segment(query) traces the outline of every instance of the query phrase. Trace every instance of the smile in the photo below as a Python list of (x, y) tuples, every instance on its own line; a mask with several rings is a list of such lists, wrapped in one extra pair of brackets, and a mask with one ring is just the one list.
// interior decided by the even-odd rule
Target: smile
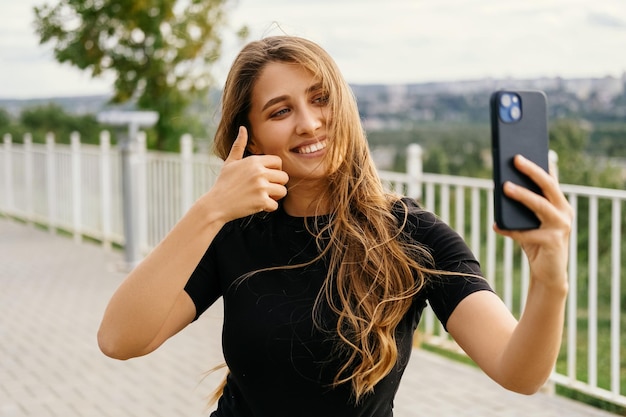
[(327, 142), (328, 141), (325, 140), (308, 145), (307, 145), (297, 148), (296, 147), (293, 151), (300, 154), (310, 154), (321, 150), (326, 148), (327, 146)]

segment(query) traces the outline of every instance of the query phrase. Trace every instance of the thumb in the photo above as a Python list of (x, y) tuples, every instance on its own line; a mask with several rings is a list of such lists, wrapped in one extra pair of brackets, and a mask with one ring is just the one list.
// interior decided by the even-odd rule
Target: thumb
[(243, 126), (240, 126), (237, 137), (233, 143), (231, 150), (225, 162), (238, 160), (242, 159), (247, 145), (248, 137), (247, 129)]

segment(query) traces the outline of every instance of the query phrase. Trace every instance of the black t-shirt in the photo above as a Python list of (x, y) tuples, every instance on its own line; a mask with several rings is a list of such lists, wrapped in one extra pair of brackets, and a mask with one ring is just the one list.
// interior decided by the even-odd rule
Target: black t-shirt
[[(352, 397), (350, 384), (343, 384), (333, 389), (330, 385), (342, 363), (333, 353), (334, 343), (332, 333), (315, 327), (312, 316), (312, 309), (326, 275), (326, 266), (323, 259), (308, 266), (289, 269), (279, 268), (286, 265), (297, 265), (311, 260), (319, 254), (315, 239), (307, 230), (304, 222), (314, 220), (288, 216), (281, 207), (276, 212), (235, 220), (225, 225), (215, 238), (185, 287), (196, 306), (197, 318), (221, 295), (224, 301), (224, 319), (222, 339), (224, 356), (230, 371), (224, 392), (212, 417), (392, 417), (394, 397), (411, 352), (413, 335), (427, 301), (445, 326), (453, 310), (464, 297), (478, 290), (492, 290), (484, 279), (457, 275), (436, 277), (415, 297), (411, 308), (396, 329), (399, 358), (393, 370), (377, 384), (372, 394), (366, 395), (356, 406)], [(407, 230), (414, 239), (430, 249), (437, 269), (481, 275), (478, 262), (460, 236), (432, 214), (422, 209), (412, 200), (404, 198), (410, 209)], [(321, 321), (328, 330), (333, 328), (333, 314), (322, 311)], [(280, 267), (256, 273), (244, 279), (239, 278), (250, 272), (273, 267)], [(396, 204), (397, 217), (402, 219), (401, 205)], [(329, 221), (326, 216), (317, 221)]]

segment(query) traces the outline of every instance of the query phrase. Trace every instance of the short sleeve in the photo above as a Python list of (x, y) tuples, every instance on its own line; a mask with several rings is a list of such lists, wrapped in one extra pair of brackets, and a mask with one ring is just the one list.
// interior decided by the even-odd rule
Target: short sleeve
[(447, 321), (454, 310), (463, 299), (474, 292), (485, 290), (494, 292), (492, 288), (484, 278), (478, 261), (461, 236), (448, 225), (432, 213), (419, 207), (415, 201), (408, 199), (404, 199), (409, 209), (409, 222), (412, 227), (411, 236), (427, 248), (433, 258), (435, 270), (448, 271), (451, 274), (440, 274), (429, 279), (426, 290), (426, 297), (435, 314), (446, 329)]
[(210, 246), (185, 285), (184, 289), (193, 301), (196, 309), (196, 313), (194, 321), (198, 319), (221, 295), (221, 287), (215, 265), (212, 246)]

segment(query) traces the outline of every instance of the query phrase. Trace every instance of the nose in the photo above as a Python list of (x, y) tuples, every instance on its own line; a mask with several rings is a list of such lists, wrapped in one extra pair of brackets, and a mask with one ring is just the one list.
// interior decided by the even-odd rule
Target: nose
[(302, 108), (298, 113), (297, 123), (296, 128), (296, 134), (303, 136), (313, 136), (320, 127), (322, 127), (324, 118), (323, 113), (321, 108), (316, 107), (307, 106)]

